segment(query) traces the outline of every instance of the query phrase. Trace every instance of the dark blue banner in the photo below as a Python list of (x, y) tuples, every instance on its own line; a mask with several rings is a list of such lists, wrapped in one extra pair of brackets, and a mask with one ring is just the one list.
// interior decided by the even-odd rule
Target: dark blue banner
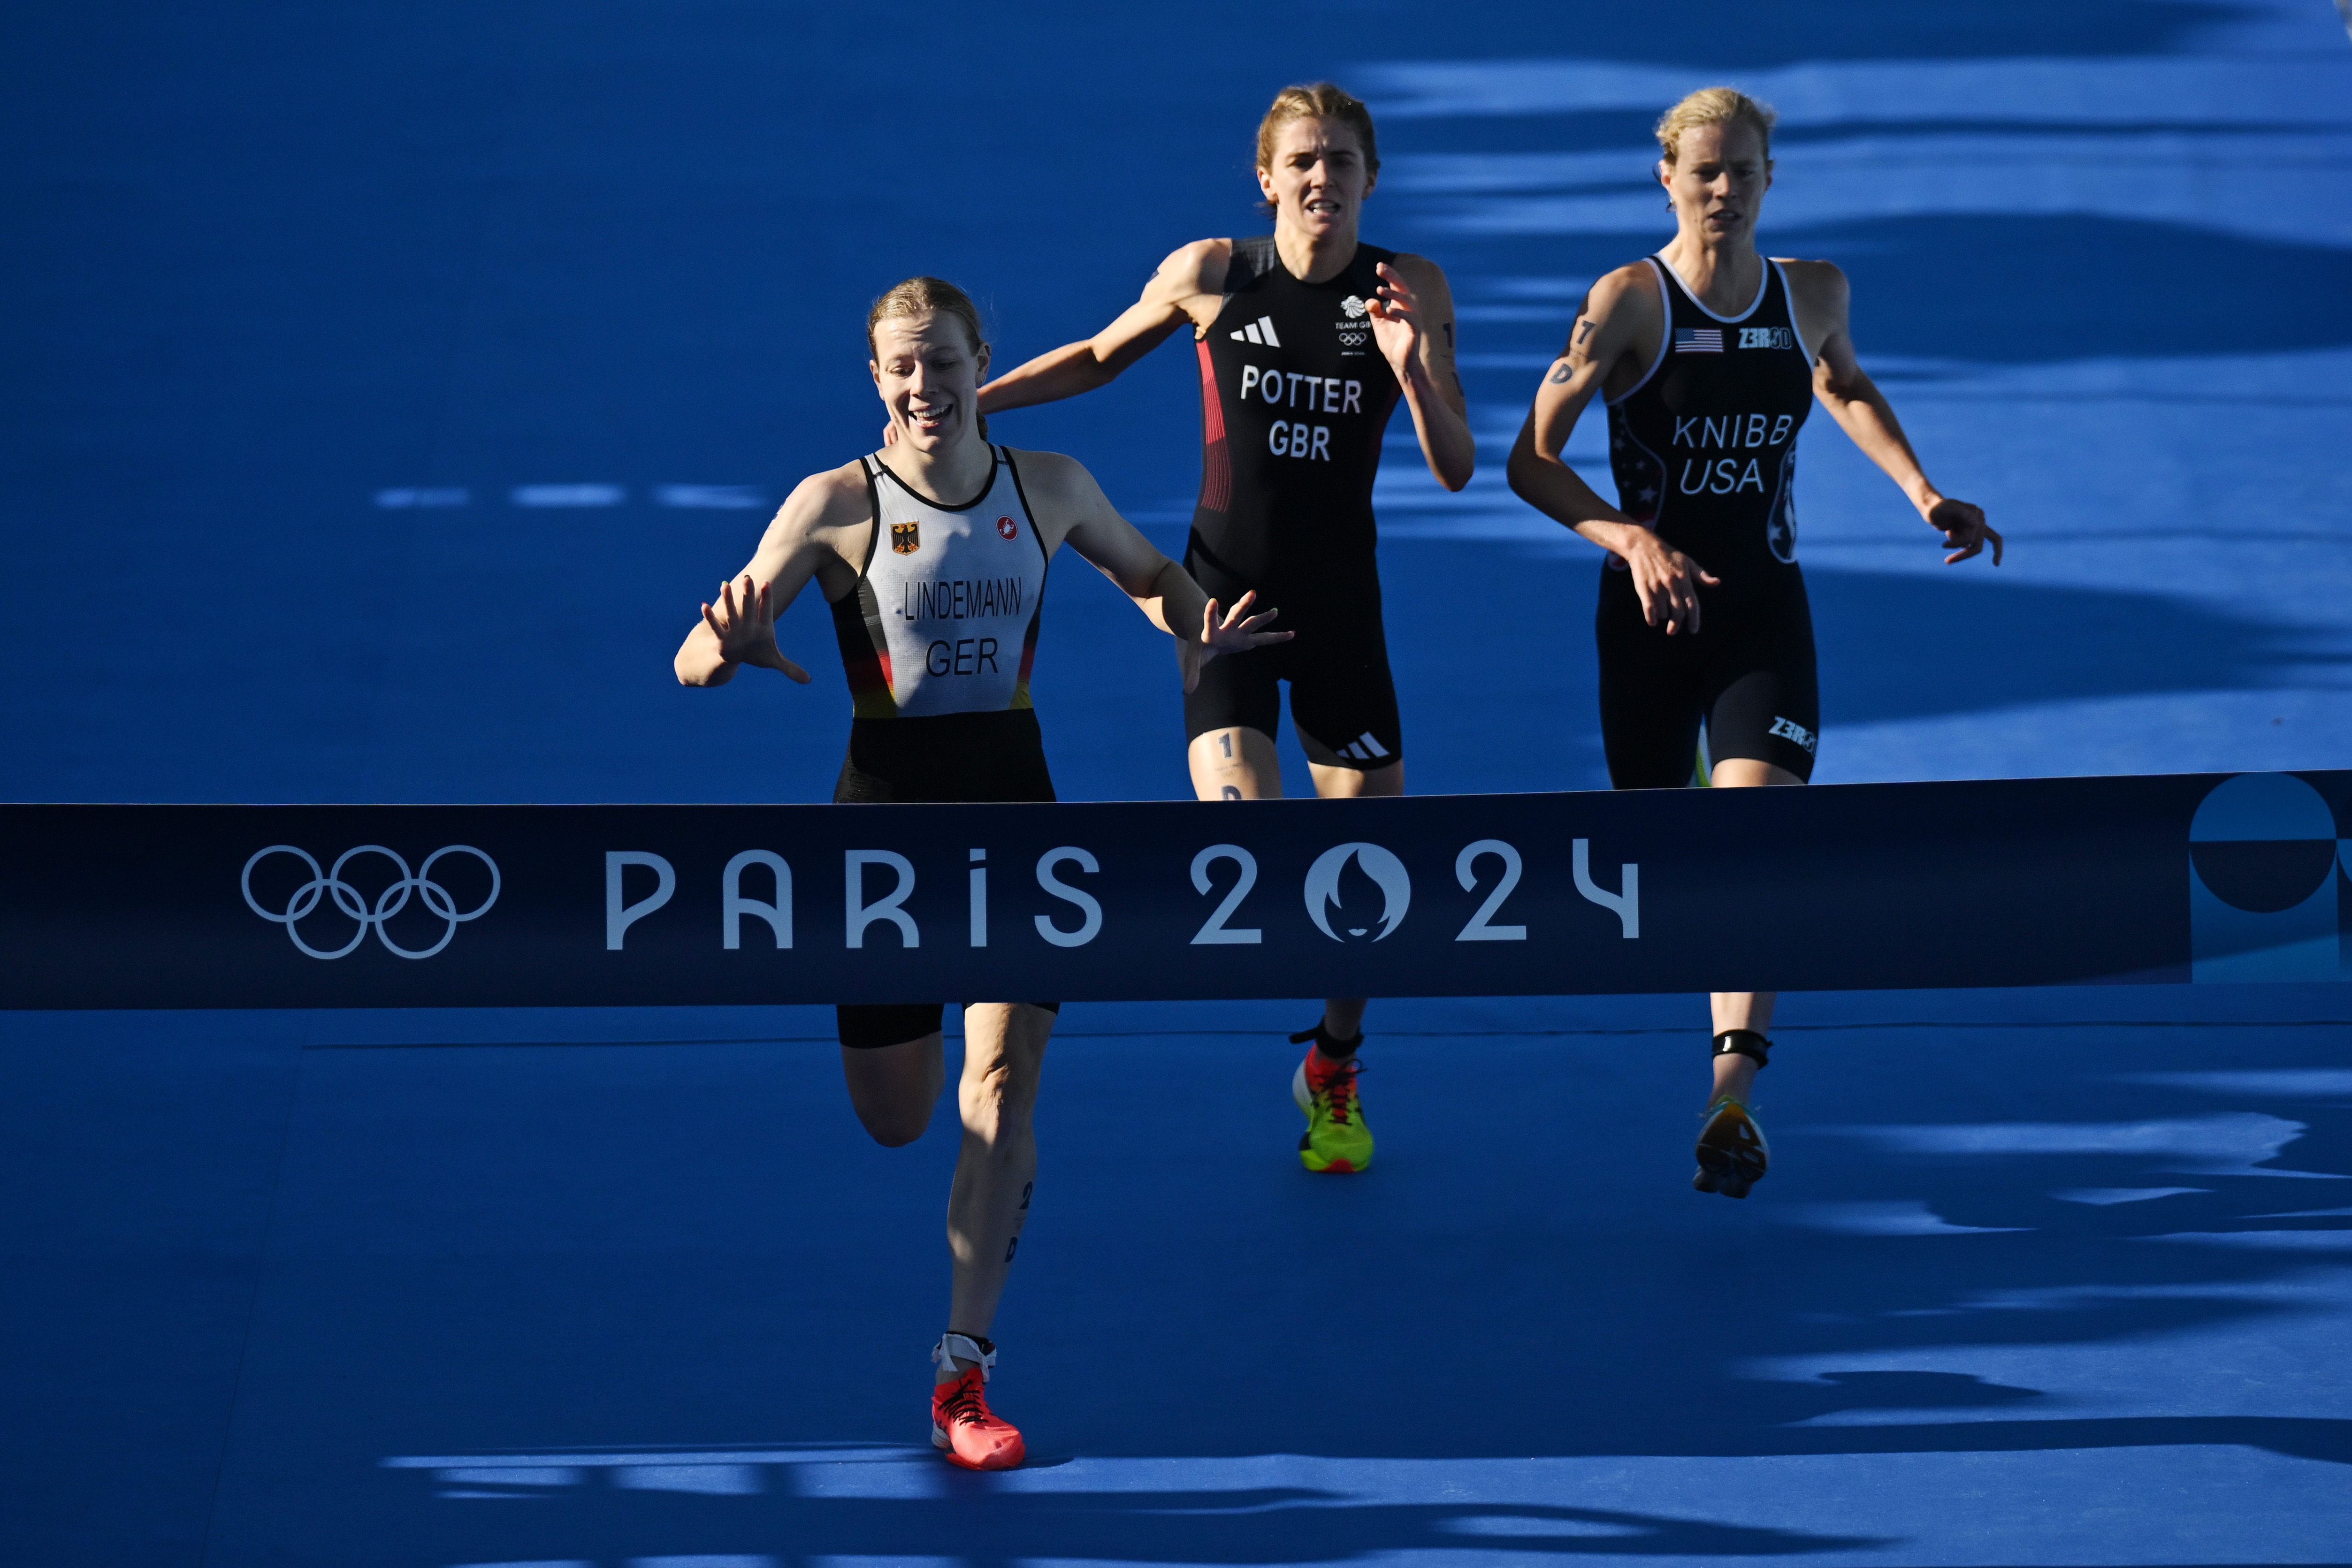
[(2158, 777), (1325, 801), (971, 806), (443, 807), (20, 806), (3, 809), (1, 1007), (33, 1008), (661, 1004), (1515, 994), (2011, 986), (2116, 981), (2336, 979), (2342, 977), (2348, 773)]

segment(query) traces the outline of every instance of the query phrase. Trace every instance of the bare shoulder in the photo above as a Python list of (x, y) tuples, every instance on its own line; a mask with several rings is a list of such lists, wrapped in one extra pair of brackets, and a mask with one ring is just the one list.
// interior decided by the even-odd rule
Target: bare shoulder
[(838, 467), (811, 475), (798, 484), (779, 510), (770, 530), (772, 539), (781, 535), (792, 540), (814, 538), (869, 523), (873, 517), (867, 480), (862, 462), (854, 460)]
[(1431, 287), (1446, 288), (1449, 285), (1443, 268), (1431, 258), (1412, 253), (1397, 253), (1391, 264), (1409, 285), (1418, 292)]
[(1099, 488), (1088, 470), (1076, 458), (1056, 452), (1012, 448), (1004, 448), (1014, 463), (1024, 495), (1034, 502), (1053, 507), (1076, 501)]
[(1773, 261), (1783, 269), (1792, 291), (1805, 306), (1834, 308), (1843, 304), (1849, 295), (1848, 281), (1841, 269), (1827, 260), (1774, 257)]
[(1176, 302), (1197, 296), (1221, 296), (1232, 261), (1232, 241), (1223, 237), (1195, 240), (1177, 248), (1161, 262), (1145, 288), (1145, 298)]
[(1024, 500), (1050, 557), (1076, 528), (1110, 510), (1107, 498), (1090, 472), (1076, 459), (1062, 453), (1008, 448)]
[(1586, 313), (1606, 319), (1624, 310), (1654, 312), (1663, 307), (1663, 296), (1655, 270), (1645, 261), (1638, 261), (1615, 267), (1594, 281), (1587, 294)]
[(1662, 331), (1666, 307), (1656, 273), (1647, 264), (1636, 262), (1612, 269), (1594, 281), (1579, 305), (1564, 355), (1573, 360), (1611, 367), (1623, 355), (1643, 353)]

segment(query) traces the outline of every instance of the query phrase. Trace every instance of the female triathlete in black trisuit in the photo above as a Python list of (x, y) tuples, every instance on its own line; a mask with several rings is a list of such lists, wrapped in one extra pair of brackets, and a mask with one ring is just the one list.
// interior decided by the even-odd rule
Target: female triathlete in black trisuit
[[(1615, 788), (1665, 788), (1690, 782), (1702, 724), (1715, 787), (1802, 784), (1811, 776), (1819, 727), (1813, 641), (1802, 575), (1795, 561), (1794, 440), (1814, 399), (1896, 484), (1960, 560), (2002, 544), (1976, 506), (1946, 497), (1928, 482), (1884, 396), (1856, 363), (1849, 335), (1847, 280), (1831, 263), (1762, 258), (1753, 245), (1758, 208), (1770, 183), (1771, 110), (1728, 88), (1694, 92), (1659, 121), (1660, 173), (1679, 228), (1664, 250), (1600, 278), (1580, 309), (1564, 352), (1546, 377), (1509, 461), (1510, 484), (1529, 503), (1609, 550), (1597, 617), (1603, 746)], [(1767, 1059), (1773, 992), (1713, 995), (1715, 1075), (1694, 1185), (1740, 1198), (1764, 1173), (1769, 1152), (1747, 1104), (1755, 1073)], [(1607, 401), (1618, 508), (1604, 503), (1559, 456), (1578, 419), (1596, 391)]]
[[(1454, 360), (1454, 316), (1444, 276), (1433, 262), (1359, 243), (1358, 217), (1380, 167), (1372, 122), (1363, 105), (1333, 84), (1285, 89), (1260, 124), (1255, 171), (1276, 228), (1271, 236), (1193, 241), (1163, 260), (1137, 303), (1095, 337), (1042, 355), (982, 389), (986, 413), (1065, 398), (1103, 386), (1182, 326), (1192, 327), (1202, 389), (1202, 480), (1185, 564), (1214, 601), (1229, 604), (1252, 589), (1298, 635), (1296, 643), (1218, 662), (1187, 699), (1188, 763), (1201, 800), (1278, 798), (1279, 683), (1289, 682), (1292, 718), (1319, 797), (1401, 795), (1403, 745), (1381, 618), (1371, 493), (1386, 423), (1400, 396), (1411, 411), (1429, 468), (1450, 491), (1468, 483), (1475, 457)], [(1299, 1154), (1310, 1171), (1362, 1171), (1372, 1153), (1354, 1085), (1363, 1002), (1328, 1000), (1293, 1085), (1309, 1124)]]
[[(1217, 621), (1192, 580), (1117, 514), (1085, 467), (1065, 455), (991, 446), (978, 428), (976, 389), (989, 357), (971, 300), (951, 284), (919, 277), (885, 293), (868, 317), (871, 369), (896, 435), (885, 451), (805, 478), (783, 505), (742, 574), (703, 614), (675, 658), (677, 676), (687, 685), (723, 685), (746, 663), (810, 680), (775, 644), (774, 620), (814, 576), (831, 604), (856, 715), (835, 801), (1009, 801), (1055, 798), (1027, 687), (1048, 561), (1064, 542), (1113, 580), (1161, 628), (1199, 628), (1176, 635), (1180, 671), (1188, 692), (1212, 659), (1282, 641), (1241, 604)], [(995, 1352), (987, 1337), (1029, 1204), (1036, 1161), (1032, 1113), (1055, 1003), (969, 1004), (960, 1103), (964, 1132), (948, 1211), (953, 1281), (948, 1331), (934, 1350), (933, 1440), (955, 1463), (975, 1469), (1007, 1469), (1024, 1457), (1020, 1433), (989, 1410), (982, 1389)], [(877, 1141), (896, 1147), (921, 1136), (944, 1082), (940, 1004), (839, 1008), (843, 1063), (853, 1107)]]

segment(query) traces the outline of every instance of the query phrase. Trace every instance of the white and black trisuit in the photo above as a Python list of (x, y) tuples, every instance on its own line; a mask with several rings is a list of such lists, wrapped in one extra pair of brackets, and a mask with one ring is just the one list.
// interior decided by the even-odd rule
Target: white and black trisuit
[(1293, 723), (1347, 765), (1369, 770), (1401, 758), (1403, 746), (1382, 625), (1371, 496), (1386, 425), (1401, 392), (1395, 374), (1373, 343), (1367, 306), (1381, 287), (1375, 267), (1397, 253), (1361, 244), (1340, 274), (1319, 285), (1300, 281), (1282, 265), (1272, 235), (1234, 240), (1220, 315), (1197, 342), (1202, 397), (1202, 480), (1184, 564), (1205, 592), (1225, 607), (1255, 589), (1257, 610), (1276, 609), (1296, 640), (1217, 658), (1184, 702), (1188, 738), (1234, 726), (1277, 735), (1281, 681), (1289, 681)]
[(1705, 723), (1709, 758), (1766, 760), (1806, 779), (1813, 769), (1819, 719), (1815, 650), (1802, 572), (1796, 563), (1795, 438), (1812, 405), (1812, 355), (1797, 332), (1788, 282), (1780, 265), (1766, 260), (1758, 296), (1739, 316), (1718, 316), (1696, 300), (1664, 256), (1648, 256), (1666, 306), (1665, 329), (1645, 376), (1608, 407), (1611, 457), (1622, 510), (1721, 581), (1699, 586), (1700, 630), (1669, 634), (1646, 623), (1629, 570), (1613, 554), (1603, 570), (1597, 616), (1602, 737), (1612, 786), (1664, 789), (1691, 782), (1700, 724)]
[[(917, 494), (874, 455), (862, 458), (874, 519), (873, 535), (855, 585), (831, 606), (854, 713), (846, 758), (834, 794), (835, 803), (1052, 801), (1055, 798), (1028, 687), (1041, 620), (1048, 559), (1009, 449), (992, 446), (995, 460), (981, 493), (969, 502), (945, 507)], [(917, 1040), (940, 1028), (944, 1004), (848, 1006), (836, 1009), (840, 1038), (846, 1046), (869, 1049)]]

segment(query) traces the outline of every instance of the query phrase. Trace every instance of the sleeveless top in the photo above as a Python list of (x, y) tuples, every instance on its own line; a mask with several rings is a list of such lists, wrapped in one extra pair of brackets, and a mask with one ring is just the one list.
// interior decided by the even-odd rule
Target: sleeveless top
[(862, 458), (876, 526), (855, 588), (831, 605), (856, 718), (880, 719), (1030, 708), (1028, 685), (1040, 623), (1047, 558), (1009, 451), (992, 445), (995, 459), (988, 483), (975, 499), (958, 507), (941, 507), (915, 493), (874, 455)]
[(1402, 393), (1395, 374), (1373, 343), (1366, 304), (1380, 287), (1375, 267), (1397, 253), (1363, 244), (1339, 276), (1320, 284), (1303, 283), (1282, 265), (1272, 235), (1234, 240), (1221, 312), (1197, 344), (1202, 402), (1202, 479), (1190, 549), (1240, 581), (1290, 598), (1372, 567), (1376, 535), (1371, 499), (1386, 423)]
[[(1785, 588), (1796, 576), (1795, 436), (1812, 407), (1812, 356), (1796, 331), (1787, 277), (1779, 264), (1767, 259), (1758, 297), (1741, 316), (1718, 316), (1699, 303), (1661, 256), (1644, 258), (1658, 276), (1668, 319), (1655, 358), (1639, 384), (1609, 405), (1611, 458), (1622, 510), (1723, 580), (1722, 592), (1744, 596)], [(1610, 564), (1623, 570), (1622, 559), (1611, 555)]]

